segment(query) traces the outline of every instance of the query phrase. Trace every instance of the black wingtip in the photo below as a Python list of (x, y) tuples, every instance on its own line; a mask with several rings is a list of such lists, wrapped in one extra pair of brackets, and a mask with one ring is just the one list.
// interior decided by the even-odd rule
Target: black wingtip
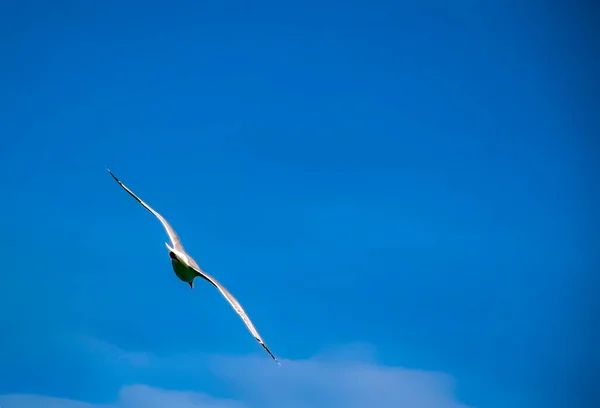
[(112, 172), (109, 168), (105, 166), (106, 169), (109, 173), (116, 181), (120, 183), (120, 181)]
[(281, 364), (277, 358), (275, 356), (264, 343), (261, 342), (261, 344), (263, 347), (267, 352), (280, 367), (281, 365)]

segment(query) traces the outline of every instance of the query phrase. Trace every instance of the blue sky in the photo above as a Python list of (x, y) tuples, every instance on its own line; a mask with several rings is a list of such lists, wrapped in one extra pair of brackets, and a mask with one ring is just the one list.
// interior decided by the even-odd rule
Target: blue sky
[[(598, 264), (592, 235), (600, 227), (591, 212), (598, 204), (598, 191), (592, 182), (599, 163), (594, 139), (594, 83), (588, 82), (589, 67), (598, 65), (585, 41), (591, 32), (578, 10), (522, 2), (363, 1), (306, 1), (49, 2), (39, 1), (0, 2), (0, 178), (3, 194), (0, 206), (0, 405), (4, 408), (56, 408), (219, 407), (540, 407), (573, 406), (573, 390), (586, 387), (585, 371), (599, 361), (591, 352), (588, 327)], [(105, 172), (105, 165), (173, 224), (191, 255), (238, 298), (283, 366), (274, 365), (214, 288), (199, 281), (193, 291), (172, 273), (160, 223), (126, 194)]]

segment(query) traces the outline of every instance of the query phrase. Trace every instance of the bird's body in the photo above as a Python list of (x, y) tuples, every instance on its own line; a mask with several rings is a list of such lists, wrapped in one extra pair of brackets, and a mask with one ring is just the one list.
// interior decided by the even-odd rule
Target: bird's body
[(229, 291), (214, 278), (201, 269), (192, 257), (186, 253), (180, 240), (174, 230), (166, 220), (162, 216), (143, 201), (128, 188), (108, 169), (107, 169), (110, 174), (120, 186), (124, 189), (143, 206), (150, 212), (160, 220), (168, 235), (172, 246), (166, 243), (174, 272), (179, 279), (187, 283), (192, 288), (195, 277), (201, 277), (218, 289), (242, 319), (251, 333), (254, 337), (275, 361), (279, 364), (278, 360), (272, 353), (266, 345), (252, 323), (242, 307)]
[(196, 277), (200, 276), (194, 269), (179, 261), (176, 256), (174, 252), (169, 252), (173, 269), (177, 277), (184, 282), (188, 283), (193, 288), (193, 281)]

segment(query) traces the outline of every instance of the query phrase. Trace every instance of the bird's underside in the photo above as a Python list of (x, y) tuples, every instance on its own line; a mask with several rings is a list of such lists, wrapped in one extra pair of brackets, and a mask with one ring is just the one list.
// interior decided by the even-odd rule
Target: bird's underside
[(201, 275), (192, 268), (188, 267), (185, 263), (180, 262), (176, 257), (176, 253), (170, 252), (172, 266), (175, 273), (178, 278), (184, 282), (188, 283), (192, 289), (193, 287), (193, 282), (195, 278)]
[(269, 349), (264, 342), (242, 307), (229, 291), (214, 278), (202, 270), (197, 264), (192, 257), (186, 253), (177, 234), (164, 217), (163, 217), (143, 201), (128, 188), (107, 168), (109, 173), (120, 186), (158, 219), (164, 227), (171, 242), (172, 247), (167, 244), (172, 262), (174, 270), (179, 279), (188, 283), (193, 289), (193, 281), (195, 277), (201, 277), (216, 287), (242, 319), (250, 332), (259, 343), (275, 361), (279, 364), (278, 360)]

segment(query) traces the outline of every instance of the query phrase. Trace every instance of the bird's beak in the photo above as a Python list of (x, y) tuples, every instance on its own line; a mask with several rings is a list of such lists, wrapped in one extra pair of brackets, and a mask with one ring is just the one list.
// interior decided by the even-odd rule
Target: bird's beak
[(192, 282), (188, 282), (190, 286), (191, 289), (193, 289), (193, 280)]

